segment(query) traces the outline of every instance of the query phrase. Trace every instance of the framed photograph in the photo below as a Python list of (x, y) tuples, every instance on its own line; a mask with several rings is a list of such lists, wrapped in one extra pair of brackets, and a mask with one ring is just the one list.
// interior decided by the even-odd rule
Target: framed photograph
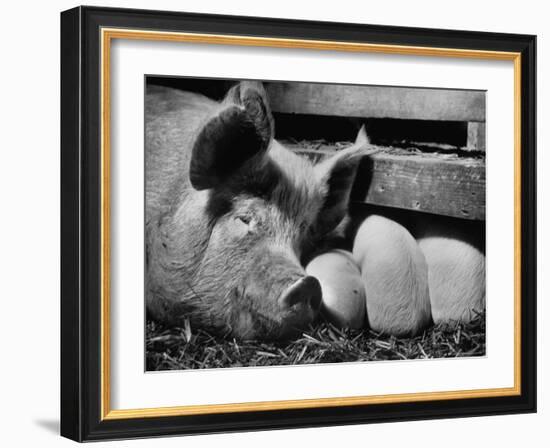
[(536, 412), (536, 345), (535, 36), (88, 7), (78, 7), (61, 13), (61, 272), (61, 434), (76, 441)]

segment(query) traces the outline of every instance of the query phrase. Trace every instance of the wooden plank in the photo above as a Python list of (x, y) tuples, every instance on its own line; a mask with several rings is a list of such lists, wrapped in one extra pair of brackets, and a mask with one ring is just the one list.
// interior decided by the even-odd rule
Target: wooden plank
[[(433, 158), (407, 156), (373, 155), (374, 162), (372, 178), (368, 191), (355, 199), (374, 204), (401, 208), (469, 219), (485, 219), (485, 166), (482, 161), (474, 159), (468, 162), (457, 160), (440, 160)], [(361, 173), (361, 176), (368, 175), (368, 173)]]
[(354, 117), (462, 121), (485, 122), (485, 92), (477, 91), (417, 88), (321, 84), (273, 82), (265, 84), (272, 110), (276, 112), (289, 113)]
[[(465, 158), (448, 158), (437, 155), (403, 155), (381, 152), (365, 160), (358, 172), (352, 196), (352, 201), (437, 214), (472, 220), (484, 220), (486, 199), (485, 192), (485, 163), (483, 159)], [(286, 146), (317, 162), (335, 151), (317, 150), (309, 150), (286, 144)]]
[(486, 129), (485, 123), (477, 122), (469, 122), (467, 129), (467, 144), (465, 149), (469, 151), (485, 151), (486, 143), (486, 133), (485, 135)]

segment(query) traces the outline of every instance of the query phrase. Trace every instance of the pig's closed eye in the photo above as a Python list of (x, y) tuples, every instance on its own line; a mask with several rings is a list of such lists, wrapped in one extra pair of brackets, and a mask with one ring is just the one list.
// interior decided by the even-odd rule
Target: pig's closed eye
[(243, 223), (243, 224), (248, 225), (251, 223), (252, 218), (249, 216), (237, 216), (237, 219)]
[(257, 222), (256, 221), (253, 216), (249, 215), (239, 215), (235, 217), (235, 221), (238, 226), (240, 230), (239, 232), (243, 232), (247, 234), (253, 233), (256, 227)]

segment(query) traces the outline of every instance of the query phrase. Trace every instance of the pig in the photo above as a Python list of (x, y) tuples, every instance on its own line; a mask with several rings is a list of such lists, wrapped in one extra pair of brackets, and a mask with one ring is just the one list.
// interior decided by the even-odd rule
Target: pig
[(428, 282), (428, 268), (425, 258), (416, 241), (406, 228), (395, 221), (384, 216), (374, 214), (367, 217), (360, 225), (355, 236), (353, 246), (353, 257), (360, 267), (366, 295), (366, 313), (369, 325), (372, 330), (389, 335), (400, 336), (415, 336), (432, 323), (430, 297)]
[(146, 251), (146, 304), (150, 317), (170, 325), (181, 325), (186, 319), (193, 325), (227, 337), (241, 339), (285, 339), (308, 327), (318, 313), (322, 295), (319, 281), (305, 272), (301, 260), (341, 222), (346, 213), (352, 183), (365, 146), (360, 142), (316, 164), (290, 151), (274, 139), (274, 123), (262, 83), (241, 82), (230, 89), (222, 101), (215, 101), (198, 94), (162, 87), (147, 87), (145, 105), (146, 203), (145, 223)]
[(306, 272), (315, 277), (320, 281), (322, 292), (321, 310), (328, 320), (338, 327), (358, 329), (363, 327), (365, 319), (365, 293), (359, 269), (350, 252), (340, 249), (334, 249), (314, 257), (306, 266)]
[(485, 256), (483, 249), (484, 243), (478, 238), (472, 237), (481, 234), (467, 225), (459, 226), (451, 220), (447, 222), (441, 220), (430, 225), (425, 224), (418, 239), (418, 243), (426, 258), (429, 272), (428, 277), (433, 319), (436, 324), (445, 324), (453, 322), (468, 323), (485, 310)]

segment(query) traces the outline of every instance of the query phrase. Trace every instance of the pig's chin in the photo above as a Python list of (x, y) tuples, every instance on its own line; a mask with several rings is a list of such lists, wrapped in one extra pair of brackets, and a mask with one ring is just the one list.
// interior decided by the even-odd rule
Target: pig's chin
[(299, 305), (290, 310), (280, 311), (273, 311), (269, 313), (263, 310), (258, 310), (250, 309), (245, 311), (241, 310), (234, 318), (231, 327), (231, 331), (234, 337), (244, 340), (270, 340), (274, 341), (283, 340), (287, 340), (300, 335), (315, 319), (318, 313), (312, 309), (306, 306)]

